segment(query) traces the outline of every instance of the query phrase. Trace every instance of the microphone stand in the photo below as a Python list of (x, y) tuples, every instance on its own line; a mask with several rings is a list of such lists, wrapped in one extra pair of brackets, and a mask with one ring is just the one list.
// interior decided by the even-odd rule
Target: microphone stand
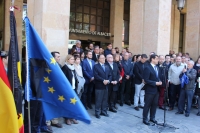
[(159, 127), (157, 128), (161, 129), (161, 131), (165, 130), (166, 129), (171, 130), (175, 130), (180, 128), (177, 128), (171, 125), (167, 124), (166, 123), (166, 109), (168, 97), (167, 94), (168, 96), (167, 92), (168, 94), (168, 84), (167, 86), (168, 82), (166, 82), (166, 73), (166, 66), (160, 66), (163, 68), (164, 74), (164, 81), (167, 83), (165, 84), (164, 95), (165, 102), (164, 105), (164, 123), (157, 123), (156, 125), (163, 127), (162, 128), (162, 129)]

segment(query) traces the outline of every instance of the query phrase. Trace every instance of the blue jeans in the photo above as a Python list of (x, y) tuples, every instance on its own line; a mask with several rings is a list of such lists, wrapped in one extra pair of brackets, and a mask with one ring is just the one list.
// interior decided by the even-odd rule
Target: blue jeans
[(178, 94), (178, 98), (179, 97), (181, 86), (182, 85), (178, 85), (170, 84), (169, 95), (169, 106), (172, 108), (174, 108), (174, 105), (176, 101), (177, 96)]
[(194, 90), (187, 90), (181, 89), (180, 95), (178, 103), (178, 110), (179, 112), (183, 112), (184, 111), (185, 103), (185, 99), (187, 99), (187, 104), (185, 112), (185, 114), (190, 114), (190, 110), (192, 105), (192, 101), (194, 93)]

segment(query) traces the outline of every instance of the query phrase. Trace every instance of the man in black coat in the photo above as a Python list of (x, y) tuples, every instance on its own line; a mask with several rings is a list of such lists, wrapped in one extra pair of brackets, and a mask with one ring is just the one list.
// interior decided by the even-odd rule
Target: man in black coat
[(112, 44), (110, 43), (111, 44), (107, 44), (107, 48), (104, 52), (105, 57), (109, 54), (113, 54), (111, 52), (112, 48)]
[(135, 63), (134, 67), (133, 72), (135, 76), (134, 80), (135, 86), (134, 104), (134, 109), (138, 111), (139, 111), (139, 109), (138, 104), (140, 98), (140, 107), (143, 108), (144, 106), (144, 99), (145, 91), (142, 89), (144, 85), (144, 81), (143, 76), (144, 69), (147, 63), (146, 64), (147, 58), (148, 58), (146, 54), (142, 54), (141, 56), (141, 60), (140, 61)]
[(112, 77), (111, 72), (108, 66), (106, 65), (105, 64), (105, 56), (103, 55), (99, 55), (99, 63), (95, 65), (93, 71), (94, 75), (95, 91), (95, 114), (96, 118), (100, 119), (100, 115), (102, 115), (108, 117), (110, 116), (107, 113), (107, 108), (108, 90), (108, 83), (109, 85), (112, 81)]
[(162, 85), (162, 83), (159, 78), (159, 69), (156, 65), (158, 64), (158, 56), (154, 54), (150, 56), (150, 64), (149, 64), (144, 68), (143, 79), (144, 77), (145, 87), (145, 103), (143, 111), (143, 123), (147, 125), (151, 125), (150, 124), (148, 120), (148, 113), (150, 109), (150, 121), (154, 123), (158, 123), (157, 122), (155, 119), (156, 110), (158, 101), (159, 94), (158, 90), (158, 86)]
[(95, 46), (94, 49), (93, 53), (92, 54), (92, 60), (97, 63), (98, 62), (99, 52), (99, 46)]
[[(130, 94), (131, 82), (131, 78), (133, 74), (133, 66), (130, 60), (129, 59), (129, 53), (125, 52), (127, 53), (124, 53), (124, 58), (121, 62), (121, 64), (124, 70), (124, 77), (122, 79), (122, 84), (120, 90), (120, 106), (124, 106), (123, 105), (124, 100), (126, 102), (124, 103), (128, 105), (131, 106), (130, 99)], [(124, 93), (125, 90), (125, 95)]]
[(118, 111), (113, 107), (115, 106), (115, 102), (117, 94), (119, 79), (120, 79), (120, 75), (119, 71), (118, 66), (114, 61), (113, 63), (113, 56), (110, 54), (109, 53), (106, 57), (107, 63), (106, 63), (107, 65), (110, 69), (112, 76), (112, 80), (111, 82), (108, 86), (108, 97), (109, 111), (117, 113), (116, 112)]

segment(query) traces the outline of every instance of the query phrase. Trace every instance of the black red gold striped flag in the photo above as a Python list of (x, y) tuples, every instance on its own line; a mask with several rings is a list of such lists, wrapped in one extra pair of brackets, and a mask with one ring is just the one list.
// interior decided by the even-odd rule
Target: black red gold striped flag
[(22, 94), (21, 77), (21, 71), (19, 55), (18, 44), (17, 34), (16, 27), (16, 22), (15, 18), (14, 13), (13, 11), (10, 11), (10, 36), (11, 34), (9, 50), (8, 61), (8, 73), (7, 73), (11, 88), (13, 92), (16, 108), (17, 111), (18, 125), (20, 132), (21, 133), (25, 132), (24, 131), (23, 121), (22, 112)]

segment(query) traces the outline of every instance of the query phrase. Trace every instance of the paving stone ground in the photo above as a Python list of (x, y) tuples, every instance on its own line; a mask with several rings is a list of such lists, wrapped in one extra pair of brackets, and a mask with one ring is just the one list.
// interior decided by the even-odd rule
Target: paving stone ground
[[(170, 128), (154, 125), (156, 126), (147, 126), (142, 123), (142, 109), (140, 109), (140, 111), (133, 110), (133, 106), (129, 106), (125, 105), (122, 107), (118, 106), (118, 111), (117, 113), (113, 113), (109, 111), (108, 110), (109, 117), (107, 117), (101, 116), (101, 119), (97, 119), (94, 114), (94, 109), (90, 110), (88, 110), (88, 112), (91, 117), (91, 124), (89, 125), (79, 121), (79, 124), (74, 124), (70, 126), (63, 123), (63, 128), (59, 129), (54, 127), (53, 128), (54, 133), (163, 133), (195, 133), (200, 133), (200, 116), (196, 116), (197, 111), (198, 110), (193, 108), (189, 117), (185, 117), (184, 115), (178, 115), (174, 114), (178, 111), (176, 107), (173, 111), (167, 111), (166, 114), (166, 123), (171, 126), (173, 126), (178, 129)], [(164, 111), (159, 109), (157, 109), (156, 119), (159, 123), (163, 123), (163, 122), (164, 116), (163, 118)], [(60, 118), (60, 122), (64, 122), (62, 118)]]

